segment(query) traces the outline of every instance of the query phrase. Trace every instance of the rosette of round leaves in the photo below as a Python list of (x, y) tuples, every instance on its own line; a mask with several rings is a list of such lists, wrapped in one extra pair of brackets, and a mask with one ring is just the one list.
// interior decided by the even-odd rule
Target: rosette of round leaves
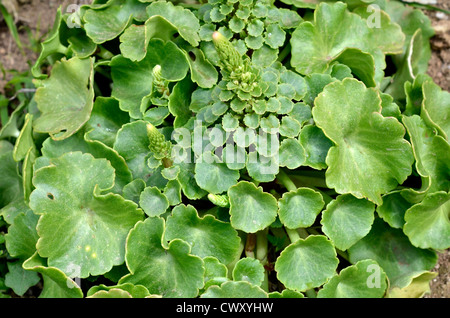
[(85, 278), (91, 275), (101, 275), (111, 270), (114, 265), (119, 265), (124, 261), (125, 253), (125, 241), (129, 231), (143, 216), (142, 210), (133, 202), (126, 200), (121, 196), (111, 193), (104, 195), (100, 192), (109, 189), (114, 185), (114, 170), (108, 161), (104, 159), (95, 159), (92, 155), (79, 152), (68, 152), (60, 157), (50, 160), (50, 165), (36, 170), (33, 182), (35, 189), (30, 196), (30, 208), (37, 214), (41, 216), (37, 226), (38, 236), (37, 249), (40, 256), (48, 259), (48, 265), (59, 269), (69, 275)]
[(286, 37), (286, 32), (291, 29), (296, 27), (302, 20), (296, 11), (291, 10), (274, 6), (273, 1), (261, 0), (247, 0), (243, 1), (225, 0), (209, 0), (199, 11), (200, 18), (204, 23), (201, 27), (199, 33), (202, 40), (210, 42), (212, 33), (217, 30), (221, 32), (229, 38), (234, 37), (234, 41), (241, 49), (243, 53), (248, 49), (265, 51), (269, 50), (271, 55), (276, 54), (276, 50), (284, 44)]
[[(295, 169), (305, 163), (304, 148), (296, 138), (299, 134), (302, 126), (310, 117), (305, 117), (302, 104), (295, 102), (301, 100), (306, 94), (306, 82), (300, 75), (288, 69), (278, 62), (274, 63), (269, 67), (260, 68), (247, 55), (243, 55), (222, 35), (216, 31), (213, 35), (213, 41), (218, 54), (221, 58), (220, 66), (223, 77), (216, 87), (208, 90), (200, 88), (193, 92), (189, 108), (196, 114), (196, 120), (200, 120), (206, 126), (214, 125), (221, 121), (222, 135), (221, 142), (211, 142), (213, 150), (224, 145), (226, 141), (232, 138), (236, 145), (233, 153), (231, 144), (222, 155), (223, 162), (230, 170), (239, 170), (247, 166), (249, 176), (260, 182), (269, 182), (275, 179), (279, 166)], [(227, 190), (232, 184), (232, 179), (226, 188), (216, 189), (216, 183), (210, 179), (206, 179), (214, 188), (209, 187), (201, 180), (197, 180), (202, 188), (216, 194)], [(206, 144), (196, 151), (198, 156), (202, 155), (202, 151), (206, 149)], [(239, 162), (233, 161), (240, 153), (243, 158)], [(212, 130), (218, 130), (216, 125)], [(283, 139), (278, 138), (278, 132)], [(259, 133), (255, 130), (260, 128)]]
[(176, 43), (188, 61), (191, 72), (190, 76), (193, 82), (197, 83), (201, 87), (211, 87), (217, 82), (218, 74), (216, 70), (205, 57), (203, 51), (198, 48), (200, 39), (198, 33), (200, 26), (198, 19), (192, 11), (175, 5), (171, 2), (163, 1), (156, 1), (149, 4), (146, 10), (148, 18), (143, 25), (138, 23), (130, 25), (123, 33), (120, 37), (120, 49), (123, 56), (134, 62), (141, 62), (152, 48), (148, 46), (152, 39), (159, 39), (165, 42), (171, 41)]

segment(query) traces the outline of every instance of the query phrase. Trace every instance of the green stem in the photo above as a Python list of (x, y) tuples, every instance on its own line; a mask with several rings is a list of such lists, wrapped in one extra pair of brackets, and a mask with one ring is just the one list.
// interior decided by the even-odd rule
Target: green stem
[(256, 233), (256, 257), (262, 264), (263, 265), (267, 264), (268, 248), (268, 242), (267, 238), (268, 230), (267, 228), (263, 230)]
[(309, 235), (309, 234), (307, 230), (303, 228), (301, 228), (297, 229), (297, 230), (299, 234), (302, 239), (306, 239)]
[(289, 55), (291, 51), (291, 46), (289, 42), (280, 53), (278, 56), (278, 61), (283, 62), (284, 59)]
[(108, 60), (110, 60), (113, 56), (114, 58), (114, 54), (110, 52), (110, 51), (106, 49), (102, 46), (99, 46), (97, 51), (96, 54), (103, 59)]
[(292, 243), (293, 243), (301, 239), (300, 235), (298, 231), (294, 229), (291, 229), (285, 228), (287, 234), (291, 242)]
[(295, 184), (289, 177), (281, 168), (277, 176), (277, 179), (280, 183), (284, 185), (288, 191), (293, 191), (297, 190), (297, 186)]
[(346, 260), (350, 262), (349, 259), (348, 253), (347, 253), (336, 248), (336, 250), (337, 254)]
[(314, 289), (308, 289), (310, 290), (306, 290), (305, 293), (308, 298), (317, 298), (317, 295)]

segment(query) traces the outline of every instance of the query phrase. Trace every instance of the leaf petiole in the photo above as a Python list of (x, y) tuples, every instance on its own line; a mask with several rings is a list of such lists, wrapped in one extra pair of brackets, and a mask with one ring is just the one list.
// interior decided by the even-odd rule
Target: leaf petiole
[(289, 191), (294, 191), (298, 188), (297, 187), (295, 184), (289, 177), (281, 168), (279, 171), (279, 174), (277, 175), (277, 179), (281, 184), (285, 186), (285, 188)]

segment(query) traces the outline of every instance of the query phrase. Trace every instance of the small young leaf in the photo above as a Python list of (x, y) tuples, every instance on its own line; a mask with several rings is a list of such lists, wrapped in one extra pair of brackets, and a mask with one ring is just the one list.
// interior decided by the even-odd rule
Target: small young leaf
[(375, 207), (373, 203), (364, 199), (358, 199), (348, 194), (344, 195), (341, 195), (328, 204), (322, 215), (321, 223), (323, 232), (329, 237), (337, 248), (341, 250), (346, 250), (369, 233), (374, 219), (374, 211)]
[(325, 204), (321, 194), (309, 188), (299, 188), (295, 191), (291, 191), (283, 194), (282, 198), (278, 202), (279, 209), (278, 212), (281, 222), (288, 228), (293, 229), (309, 227), (314, 223), (317, 216), (321, 211)]
[(301, 166), (305, 161), (305, 154), (303, 148), (297, 139), (291, 138), (287, 138), (281, 142), (279, 150), (279, 165), (282, 167), (286, 167), (290, 169), (295, 169)]
[(211, 193), (215, 194), (219, 194), (228, 190), (232, 186), (236, 183), (240, 176), (239, 171), (235, 170), (230, 170), (225, 163), (221, 162), (217, 156), (212, 154), (205, 153), (201, 156), (201, 160), (196, 163), (195, 168), (195, 179), (198, 185), (203, 189)]
[(230, 201), (230, 207), (231, 223), (234, 228), (249, 233), (254, 233), (265, 228), (275, 221), (278, 207), (276, 199), (270, 194), (263, 191), (261, 187), (257, 187), (252, 183), (241, 181), (239, 183), (233, 186), (228, 190), (228, 194)]
[(169, 202), (166, 196), (156, 187), (146, 187), (140, 195), (140, 199), (139, 203), (141, 207), (147, 215), (151, 217), (158, 216), (162, 214), (167, 210), (169, 206)]
[(236, 263), (232, 273), (233, 279), (235, 281), (246, 281), (256, 286), (260, 286), (264, 278), (264, 272), (265, 270), (261, 263), (258, 259), (250, 258), (246, 257), (241, 259)]

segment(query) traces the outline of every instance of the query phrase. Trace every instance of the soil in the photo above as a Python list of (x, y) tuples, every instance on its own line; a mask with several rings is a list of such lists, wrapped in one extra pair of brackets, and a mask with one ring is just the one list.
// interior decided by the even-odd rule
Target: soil
[[(68, 5), (86, 3), (86, 0), (3, 0), (2, 3), (15, 3), (14, 10), (15, 21), (19, 29), (21, 42), (24, 46), (24, 55), (20, 50), (11, 36), (9, 30), (0, 18), (0, 69), (22, 72), (27, 71), (37, 58), (38, 50), (37, 44), (46, 34), (53, 24), (55, 14), (58, 7), (61, 6), (64, 13)], [(432, 53), (428, 73), (443, 90), (450, 91), (450, 15), (434, 10), (424, 10), (430, 18), (436, 34), (431, 40)], [(439, 274), (431, 283), (431, 292), (424, 297), (431, 298), (450, 298), (450, 249), (439, 254), (439, 260), (433, 271)], [(450, 0), (437, 0), (436, 6), (450, 11)], [(10, 75), (0, 76), (0, 94), (2, 91)]]

